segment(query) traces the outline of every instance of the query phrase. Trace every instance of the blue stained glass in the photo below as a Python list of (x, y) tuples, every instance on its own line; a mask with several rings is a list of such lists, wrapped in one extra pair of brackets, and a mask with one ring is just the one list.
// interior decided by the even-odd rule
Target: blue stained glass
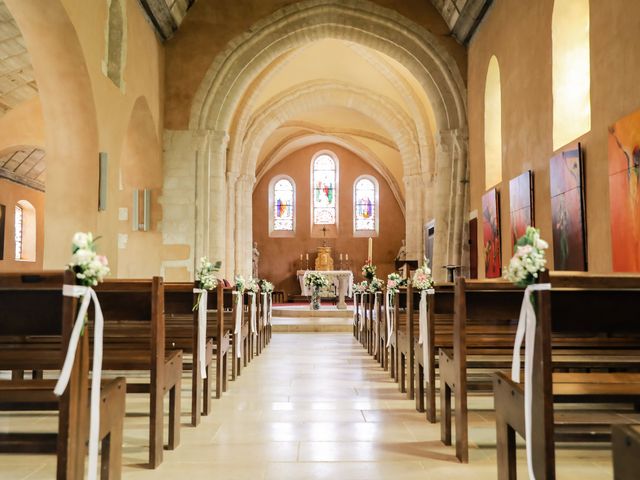
[(281, 179), (274, 185), (274, 194), (273, 231), (293, 231), (294, 217), (294, 189), (292, 183), (286, 179)]

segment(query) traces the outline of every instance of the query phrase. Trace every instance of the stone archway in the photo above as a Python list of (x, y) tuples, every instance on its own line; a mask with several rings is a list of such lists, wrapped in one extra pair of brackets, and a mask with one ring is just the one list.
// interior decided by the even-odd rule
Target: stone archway
[[(428, 30), (396, 12), (364, 0), (306, 0), (282, 8), (257, 23), (230, 43), (213, 61), (200, 85), (192, 103), (189, 132), (174, 132), (165, 140), (166, 158), (173, 165), (181, 165), (193, 172), (197, 192), (193, 207), (196, 218), (195, 225), (182, 224), (178, 227), (191, 236), (188, 240), (192, 247), (191, 264), (184, 264), (191, 269), (195, 258), (205, 253), (215, 258), (226, 258), (225, 274), (248, 271), (241, 259), (247, 257), (251, 244), (251, 235), (234, 236), (237, 212), (243, 212), (243, 223), (251, 216), (251, 203), (243, 192), (251, 192), (256, 170), (249, 171), (250, 163), (245, 163), (242, 169), (237, 168), (237, 144), (244, 132), (233, 131), (236, 117), (259, 77), (287, 55), (313, 42), (328, 38), (349, 41), (391, 57), (405, 68), (424, 92), (429, 101), (433, 123), (433, 157), (428, 163), (419, 148), (426, 140), (417, 142), (416, 168), (404, 175), (405, 190), (417, 192), (415, 209), (407, 208), (407, 216), (414, 215), (422, 222), (427, 214), (438, 221), (435, 253), (437, 278), (445, 274), (439, 267), (448, 263), (462, 263), (465, 242), (461, 237), (450, 243), (451, 233), (458, 235), (467, 211), (467, 190), (465, 179), (456, 174), (466, 171), (466, 148), (454, 149), (453, 145), (466, 144), (466, 98), (463, 78), (451, 55)], [(169, 204), (173, 199), (164, 197), (163, 204)], [(408, 236), (420, 235), (416, 232), (407, 232)], [(234, 252), (235, 244), (241, 250)], [(182, 158), (190, 159), (188, 165)]]
[[(44, 268), (61, 268), (68, 260), (69, 240), (76, 230), (95, 231), (97, 221), (96, 212), (98, 200), (97, 186), (98, 182), (98, 129), (90, 79), (76, 32), (60, 0), (39, 1), (35, 0), (5, 0), (23, 36), (32, 61), (38, 86), (44, 119), (47, 154), (47, 197), (58, 201), (47, 201), (45, 209), (45, 235)], [(68, 172), (83, 172), (83, 182), (77, 182), (70, 189)]]

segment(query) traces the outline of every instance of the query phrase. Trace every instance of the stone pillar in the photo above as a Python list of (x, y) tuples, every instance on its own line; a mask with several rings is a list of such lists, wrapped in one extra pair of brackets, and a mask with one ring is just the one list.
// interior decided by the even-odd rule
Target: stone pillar
[(225, 234), (227, 202), (226, 183), (226, 159), (229, 137), (226, 132), (212, 132), (209, 139), (209, 151), (210, 159), (209, 164), (208, 217), (208, 248), (209, 256), (213, 262), (220, 260), (223, 262), (222, 273), (225, 275), (230, 266), (225, 264), (225, 254), (226, 238)]
[(226, 245), (225, 252), (225, 277), (231, 281), (235, 275), (240, 273), (236, 269), (235, 253), (236, 251), (236, 238), (235, 234), (236, 230), (236, 191), (238, 175), (236, 172), (227, 172), (226, 177), (226, 218), (225, 241)]
[(463, 251), (468, 251), (468, 227), (464, 225), (467, 220), (468, 212), (468, 177), (467, 141), (466, 132), (459, 130), (440, 131), (437, 139), (436, 152), (436, 169), (437, 173), (434, 203), (435, 207), (436, 233), (434, 252), (434, 276), (437, 281), (443, 281), (446, 277), (446, 272), (442, 267), (448, 264), (461, 265), (464, 272), (468, 270), (468, 264), (462, 264), (465, 258)]
[(421, 175), (417, 173), (405, 175), (403, 179), (405, 188), (406, 207), (405, 212), (406, 236), (406, 245), (407, 259), (416, 260), (420, 260), (423, 255), (423, 243), (422, 239), (423, 221), (423, 188)]
[(252, 275), (252, 245), (253, 241), (252, 236), (252, 201), (253, 187), (256, 180), (254, 175), (243, 174), (239, 177), (236, 183), (236, 233), (235, 237), (236, 241), (236, 248), (235, 252), (236, 264), (236, 272), (247, 278)]

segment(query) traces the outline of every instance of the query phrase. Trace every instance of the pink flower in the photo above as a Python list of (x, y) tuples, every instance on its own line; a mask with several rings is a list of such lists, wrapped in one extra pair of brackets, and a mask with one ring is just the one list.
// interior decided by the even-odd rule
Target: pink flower
[(102, 255), (98, 255), (97, 258), (98, 261), (104, 266), (108, 266), (108, 260), (106, 256)]

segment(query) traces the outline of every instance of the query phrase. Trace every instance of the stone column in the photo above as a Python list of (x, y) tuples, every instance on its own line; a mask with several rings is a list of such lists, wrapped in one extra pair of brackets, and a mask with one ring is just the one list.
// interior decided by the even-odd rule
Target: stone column
[(235, 231), (236, 247), (235, 255), (236, 261), (236, 270), (246, 278), (252, 275), (252, 200), (253, 188), (256, 179), (254, 175), (244, 174), (239, 177), (236, 183), (236, 227)]
[(422, 239), (423, 221), (423, 188), (421, 175), (417, 173), (405, 174), (403, 179), (405, 188), (406, 207), (405, 211), (406, 229), (406, 245), (407, 259), (416, 260), (420, 260), (423, 255), (423, 243)]
[(239, 274), (236, 268), (235, 254), (236, 250), (236, 239), (235, 235), (236, 215), (236, 187), (238, 176), (237, 172), (227, 172), (226, 177), (226, 218), (225, 241), (226, 245), (225, 252), (224, 269), (226, 278), (231, 281), (234, 275)]
[(209, 167), (209, 192), (208, 213), (208, 247), (209, 255), (212, 261), (223, 260), (223, 266), (222, 273), (226, 274), (229, 265), (225, 265), (225, 255), (226, 237), (225, 235), (227, 202), (226, 183), (226, 162), (227, 148), (229, 137), (226, 132), (214, 132), (210, 135), (209, 142), (209, 152), (210, 156)]

